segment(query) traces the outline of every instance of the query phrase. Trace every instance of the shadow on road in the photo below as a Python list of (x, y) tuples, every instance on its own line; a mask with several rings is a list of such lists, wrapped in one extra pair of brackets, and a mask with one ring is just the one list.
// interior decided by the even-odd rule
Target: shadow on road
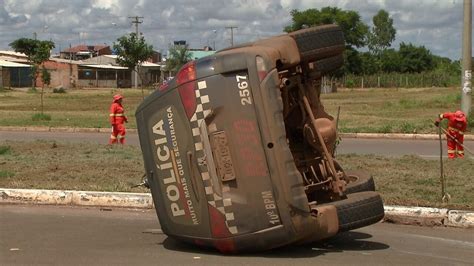
[[(302, 258), (315, 257), (329, 253), (349, 251), (368, 251), (388, 249), (389, 247), (387, 244), (366, 240), (372, 238), (372, 235), (359, 232), (345, 232), (338, 235), (325, 241), (298, 246), (286, 246), (268, 251), (253, 253), (246, 253), (235, 256), (250, 256), (257, 257), (280, 258)], [(219, 255), (220, 253), (213, 249), (205, 249), (178, 241), (167, 237), (162, 244), (167, 249), (177, 251), (203, 254), (210, 255)]]

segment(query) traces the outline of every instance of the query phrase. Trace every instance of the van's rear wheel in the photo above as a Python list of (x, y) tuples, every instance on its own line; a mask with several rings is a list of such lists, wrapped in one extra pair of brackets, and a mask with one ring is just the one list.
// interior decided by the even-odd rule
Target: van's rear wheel
[(288, 35), (294, 38), (298, 47), (302, 63), (303, 62), (310, 62), (342, 54), (345, 48), (345, 43), (342, 29), (336, 25), (323, 25), (325, 26), (314, 27), (293, 32)]
[(336, 207), (339, 221), (339, 232), (349, 231), (376, 223), (384, 217), (384, 210), (382, 198), (378, 193), (371, 191), (348, 194), (347, 199), (330, 203)]

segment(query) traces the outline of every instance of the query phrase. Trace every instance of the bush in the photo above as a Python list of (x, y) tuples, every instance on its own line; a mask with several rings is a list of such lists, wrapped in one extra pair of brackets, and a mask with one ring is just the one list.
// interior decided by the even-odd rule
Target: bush
[(413, 99), (409, 99), (403, 98), (399, 100), (399, 104), (402, 108), (407, 109), (416, 108), (422, 104), (418, 101)]
[(376, 129), (376, 133), (391, 133), (392, 131), (392, 125), (386, 124), (388, 125), (385, 125), (381, 127)]
[(53, 89), (53, 93), (66, 93), (66, 90), (65, 89), (61, 87), (62, 88), (57, 88)]
[(41, 113), (35, 113), (34, 115), (33, 113), (32, 120), (35, 121), (49, 121), (51, 120), (51, 116), (47, 114)]
[(11, 149), (10, 146), (2, 146), (4, 145), (0, 146), (0, 155), (3, 155), (10, 154)]
[(400, 127), (400, 131), (403, 133), (416, 133), (417, 129), (416, 131), (416, 126), (414, 124), (407, 122), (403, 122)]
[(13, 172), (1, 170), (0, 173), (0, 178), (9, 178), (14, 176), (15, 174)]
[(467, 131), (474, 132), (474, 110), (472, 112), (471, 110), (469, 117), (468, 115), (467, 124)]
[(441, 96), (429, 101), (423, 103), (423, 107), (424, 106), (428, 108), (432, 107), (443, 108), (449, 108), (454, 105), (459, 105), (461, 101), (461, 94), (459, 91), (459, 93), (447, 95), (448, 96)]
[(348, 80), (346, 80), (346, 82), (345, 86), (348, 88), (353, 88), (355, 87), (355, 83), (354, 80), (350, 79)]
[(38, 91), (36, 87), (31, 87), (33, 88), (29, 88), (27, 92), (28, 93), (38, 93)]

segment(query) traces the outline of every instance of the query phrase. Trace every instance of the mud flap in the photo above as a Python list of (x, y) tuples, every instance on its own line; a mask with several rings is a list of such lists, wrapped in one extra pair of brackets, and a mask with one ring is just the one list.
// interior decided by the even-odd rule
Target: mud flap
[(307, 237), (298, 242), (297, 244), (305, 244), (329, 238), (337, 234), (339, 230), (339, 224), (337, 210), (335, 206), (331, 205), (322, 205), (318, 206), (312, 206), (311, 209), (312, 217), (314, 224), (312, 229), (314, 232)]

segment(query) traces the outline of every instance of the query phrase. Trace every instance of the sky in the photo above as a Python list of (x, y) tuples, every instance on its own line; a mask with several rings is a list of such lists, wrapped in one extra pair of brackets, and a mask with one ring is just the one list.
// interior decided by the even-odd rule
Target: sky
[(80, 44), (94, 45), (103, 44), (111, 45), (121, 36), (136, 31), (129, 17), (140, 16), (143, 23), (139, 24), (139, 30), (155, 50), (165, 52), (174, 40), (186, 40), (191, 48), (215, 47), (221, 49), (230, 46), (231, 31), (225, 27), (234, 26), (233, 35), (234, 44), (242, 43), (282, 34), (284, 27), (291, 24), (290, 11), (294, 9), (301, 10), (330, 6), (359, 12), (361, 18), (368, 26), (372, 26), (372, 17), (381, 9), (386, 10), (393, 19), (397, 34), (392, 46), (398, 49), (400, 42), (411, 43), (428, 48), (434, 54), (456, 60), (461, 57), (462, 38), (463, 0), (312, 0), (130, 0), (0, 0), (0, 50), (11, 50), (9, 43), (21, 37), (33, 38), (36, 32), (37, 39), (52, 40), (56, 45), (55, 52)]

